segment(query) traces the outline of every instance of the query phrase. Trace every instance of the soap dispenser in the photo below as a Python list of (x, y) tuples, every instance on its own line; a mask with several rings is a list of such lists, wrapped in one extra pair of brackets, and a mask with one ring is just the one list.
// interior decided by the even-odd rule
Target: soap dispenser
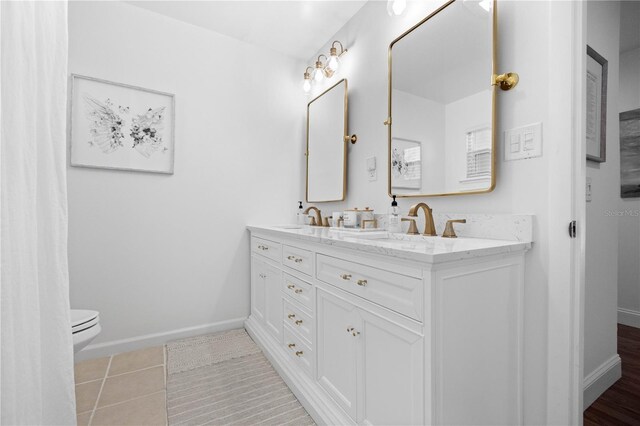
[(306, 223), (306, 216), (307, 215), (303, 214), (303, 208), (302, 201), (299, 201), (298, 211), (296, 216), (297, 218), (297, 224), (301, 225), (305, 225)]
[(395, 233), (402, 232), (401, 224), (401, 220), (397, 203), (396, 199), (396, 195), (392, 195), (393, 199), (391, 206), (389, 210), (388, 221), (388, 232)]

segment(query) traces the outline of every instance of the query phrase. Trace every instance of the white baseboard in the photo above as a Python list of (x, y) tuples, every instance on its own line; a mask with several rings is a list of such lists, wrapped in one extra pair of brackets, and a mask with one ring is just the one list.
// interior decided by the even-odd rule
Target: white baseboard
[(640, 328), (640, 312), (632, 310), (622, 308), (618, 308), (618, 323), (629, 326)]
[(583, 410), (587, 408), (603, 393), (619, 379), (620, 379), (622, 374), (621, 367), (621, 360), (618, 354), (616, 354), (597, 368), (584, 379)]
[(246, 317), (242, 317), (223, 321), (156, 333), (138, 336), (131, 338), (124, 339), (89, 345), (79, 352), (75, 354), (75, 362), (79, 361), (107, 356), (153, 346), (162, 345), (169, 341), (204, 334), (228, 330), (236, 328), (242, 328)]

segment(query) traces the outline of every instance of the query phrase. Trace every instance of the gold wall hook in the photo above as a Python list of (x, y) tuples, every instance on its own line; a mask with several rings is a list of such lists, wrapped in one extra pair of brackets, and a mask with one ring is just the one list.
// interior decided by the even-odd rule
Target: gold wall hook
[(505, 73), (500, 75), (494, 75), (492, 85), (499, 85), (500, 89), (507, 91), (512, 89), (518, 85), (519, 79), (519, 75), (513, 71), (509, 73)]
[(345, 143), (346, 142), (350, 142), (353, 144), (355, 144), (356, 143), (358, 139), (357, 135), (354, 134), (350, 136), (348, 135), (344, 136)]
[(393, 118), (389, 117), (383, 122), (383, 125), (388, 126), (392, 124), (392, 119)]

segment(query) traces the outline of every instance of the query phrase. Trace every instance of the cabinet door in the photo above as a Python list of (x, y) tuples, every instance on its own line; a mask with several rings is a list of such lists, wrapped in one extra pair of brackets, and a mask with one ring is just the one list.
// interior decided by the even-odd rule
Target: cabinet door
[(265, 307), (265, 323), (266, 327), (280, 344), (282, 342), (283, 324), (283, 299), (281, 290), (282, 282), (282, 272), (277, 268), (265, 262), (263, 270), (264, 277)]
[(423, 385), (424, 380), (423, 371), (423, 337), (382, 317), (360, 309), (359, 314), (362, 319), (362, 328), (359, 335), (358, 378), (358, 423), (372, 425), (411, 425), (424, 424), (423, 419), (424, 396)]
[(317, 296), (317, 379), (319, 383), (325, 390), (344, 411), (354, 419), (356, 418), (357, 346), (358, 339), (355, 335), (360, 327), (359, 320), (355, 306), (342, 299), (318, 289)]
[(251, 313), (259, 322), (264, 323), (265, 315), (265, 279), (264, 281), (266, 263), (262, 260), (255, 256), (252, 256), (251, 265)]

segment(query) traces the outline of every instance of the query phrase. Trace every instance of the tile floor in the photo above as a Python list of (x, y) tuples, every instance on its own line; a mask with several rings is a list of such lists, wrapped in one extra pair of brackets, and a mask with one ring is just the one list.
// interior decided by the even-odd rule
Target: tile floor
[(139, 426), (146, 425), (154, 426), (167, 424), (165, 388), (166, 390), (166, 359), (164, 347), (153, 347), (136, 351), (119, 354), (113, 356), (80, 362), (75, 365), (77, 420), (79, 426), (94, 425), (105, 425), (116, 426), (135, 425)]

